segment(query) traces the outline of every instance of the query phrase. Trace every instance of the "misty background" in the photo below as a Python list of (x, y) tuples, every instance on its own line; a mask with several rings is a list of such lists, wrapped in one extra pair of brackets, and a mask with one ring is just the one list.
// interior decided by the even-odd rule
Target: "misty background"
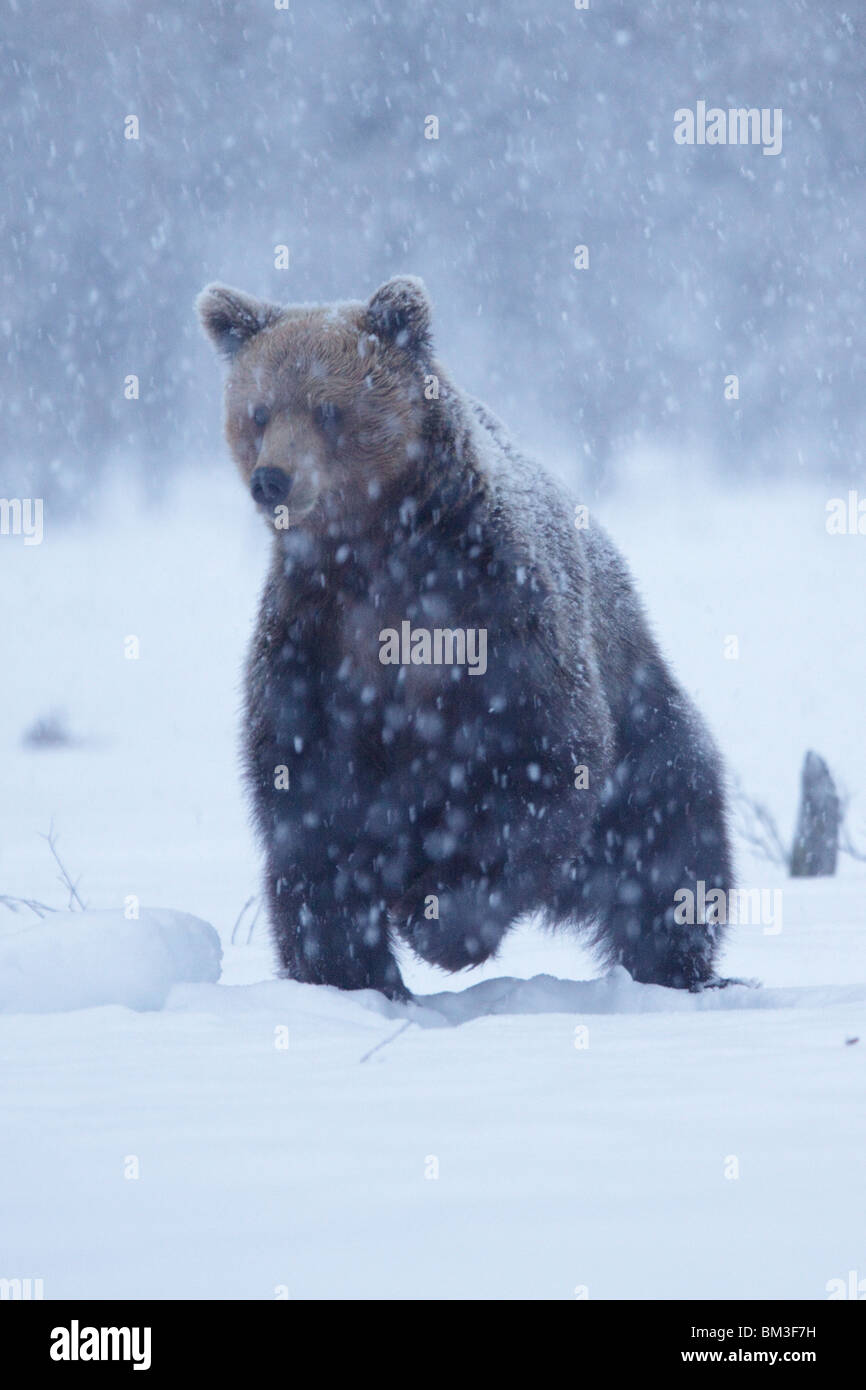
[[(550, 449), (591, 497), (617, 481), (622, 461), (637, 449), (666, 450), (726, 478), (855, 480), (863, 464), (864, 134), (864, 35), (842, 6), (775, 0), (733, 4), (593, 0), (587, 12), (564, 0), (347, 5), (340, 0), (276, 9), (273, 0), (185, 0), (184, 6), (123, 0), (46, 0), (34, 7), (3, 4), (2, 388), (0, 494), (43, 496), (56, 515), (86, 511), (109, 469), (138, 478), (153, 498), (182, 466), (228, 467), (220, 439), (219, 377), (192, 313), (194, 294), (213, 278), (283, 302), (365, 297), (394, 272), (420, 273), (434, 298), (437, 350), (461, 386), (483, 398), (536, 450)], [(783, 145), (776, 158), (754, 146), (684, 147), (673, 142), (674, 112), (701, 99), (712, 105), (783, 108)], [(739, 375), (740, 400), (724, 399), (724, 377)], [(140, 399), (124, 398), (129, 374), (140, 377)], [(574, 247), (589, 247), (589, 268), (574, 268)], [(275, 269), (277, 246), (288, 247), (289, 268)], [(424, 138), (429, 116), (439, 119), (439, 139)], [(138, 139), (125, 138), (129, 115), (138, 118)]]
[[(865, 535), (825, 529), (827, 499), (866, 492), (864, 473), (864, 0), (589, 0), (401, 0), (101, 0), (0, 0), (0, 1113), (0, 1275), (45, 1285), (45, 1298), (531, 1298), (822, 1298), (862, 1272), (866, 954)], [(401, 271), (425, 277), (442, 363), (567, 481), (622, 548), (662, 650), (716, 735), (729, 777), (738, 887), (772, 895), (774, 919), (732, 928), (721, 969), (764, 986), (689, 996), (605, 974), (586, 940), (521, 923), (482, 971), (453, 976), (407, 960), (405, 981), (426, 1000), (411, 1029), (385, 1001), (275, 979), (259, 857), (240, 779), (242, 669), (271, 547), (222, 439), (221, 370), (192, 310), (197, 291), (214, 278), (284, 302), (363, 297)], [(787, 870), (807, 749), (825, 759), (845, 804), (852, 843), (833, 878), (790, 879)], [(676, 145), (673, 113), (698, 103), (783, 110), (782, 150)], [(7, 526), (11, 499), (44, 499), (44, 544)], [(210, 947), (221, 940), (224, 971), (215, 985)], [(429, 1156), (442, 1155), (442, 1181), (426, 1182)], [(724, 399), (728, 375), (740, 377), (740, 400)]]

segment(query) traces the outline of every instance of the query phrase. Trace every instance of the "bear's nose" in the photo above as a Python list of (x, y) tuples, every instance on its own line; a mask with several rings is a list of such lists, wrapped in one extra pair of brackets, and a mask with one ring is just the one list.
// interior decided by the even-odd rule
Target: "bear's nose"
[(250, 481), (250, 488), (252, 496), (257, 505), (276, 506), (285, 500), (290, 490), (292, 480), (282, 469), (270, 467), (258, 467), (253, 471)]

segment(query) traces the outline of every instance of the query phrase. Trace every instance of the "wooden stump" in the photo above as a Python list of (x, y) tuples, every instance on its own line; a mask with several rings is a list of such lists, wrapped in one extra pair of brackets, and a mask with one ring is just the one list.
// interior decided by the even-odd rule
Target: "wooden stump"
[(840, 801), (831, 774), (824, 760), (813, 751), (806, 754), (801, 777), (801, 797), (796, 830), (791, 855), (791, 877), (812, 877), (833, 875), (836, 870), (840, 823)]

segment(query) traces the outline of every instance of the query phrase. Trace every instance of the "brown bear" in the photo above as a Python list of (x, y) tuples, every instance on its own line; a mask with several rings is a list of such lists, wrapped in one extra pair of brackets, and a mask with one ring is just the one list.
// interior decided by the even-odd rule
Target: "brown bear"
[(684, 922), (676, 904), (729, 890), (731, 869), (720, 761), (711, 740), (658, 650), (622, 558), (599, 526), (576, 527), (574, 506), (541, 468), (523, 456), (488, 409), (456, 388), (433, 354), (430, 303), (420, 280), (409, 276), (390, 279), (366, 302), (280, 306), (213, 284), (197, 300), (203, 326), (229, 364), (226, 398), (227, 437), (240, 471), (272, 534), (273, 555), (248, 664), (244, 739), (255, 822), (264, 847), (270, 920), (283, 974), (298, 980), (407, 997), (392, 947), (397, 935), (424, 959), (453, 972), (490, 958), (517, 916), (538, 910), (549, 923), (587, 926), (607, 963), (621, 963), (636, 980), (695, 990), (712, 983), (723, 915), (713, 909)]

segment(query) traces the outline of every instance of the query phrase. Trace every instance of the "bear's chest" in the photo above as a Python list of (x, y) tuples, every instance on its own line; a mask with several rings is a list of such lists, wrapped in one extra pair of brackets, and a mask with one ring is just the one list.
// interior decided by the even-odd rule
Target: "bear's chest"
[(428, 589), (413, 593), (382, 588), (371, 596), (345, 599), (334, 616), (335, 632), (329, 658), (335, 696), (377, 711), (400, 709), (404, 722), (415, 713), (459, 705), (467, 714), (486, 699), (484, 685), (488, 670), (490, 628), (476, 607), (447, 589)]
[(479, 761), (497, 765), (538, 740), (548, 682), (537, 670), (540, 649), (533, 636), (525, 596), (458, 552), (414, 558), (415, 564), (393, 557), (374, 572), (356, 575), (347, 567), (307, 603), (296, 606), (285, 641), (277, 641), (276, 733), (282, 743), (300, 732), (304, 758), (356, 769), (368, 762), (379, 773), (410, 778), (432, 762)]

